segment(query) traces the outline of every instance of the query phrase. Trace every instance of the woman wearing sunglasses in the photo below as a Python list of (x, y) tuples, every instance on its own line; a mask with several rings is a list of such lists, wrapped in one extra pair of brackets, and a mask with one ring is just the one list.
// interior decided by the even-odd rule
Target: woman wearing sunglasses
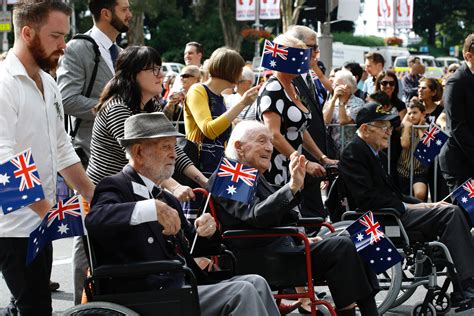
[(383, 91), (389, 96), (391, 108), (386, 110), (391, 112), (400, 116), (400, 120), (404, 120), (403, 119), (407, 112), (406, 106), (404, 102), (398, 98), (399, 86), (397, 77), (395, 73), (391, 71), (383, 71), (377, 76), (375, 86), (375, 91)]

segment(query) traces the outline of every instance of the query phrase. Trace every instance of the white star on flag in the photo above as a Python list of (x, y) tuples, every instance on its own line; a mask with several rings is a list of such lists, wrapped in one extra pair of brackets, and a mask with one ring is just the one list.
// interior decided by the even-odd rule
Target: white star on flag
[(270, 66), (274, 68), (275, 66), (276, 68), (276, 62), (273, 60), (270, 61)]
[(0, 183), (4, 185), (5, 186), (8, 182), (9, 184), (9, 178), (10, 178), (7, 174), (7, 173), (3, 174), (0, 174)]
[(236, 192), (236, 187), (232, 186), (234, 185), (229, 185), (226, 190), (227, 190), (227, 193), (231, 195), (235, 194)]
[(441, 146), (442, 144), (441, 140), (437, 140), (436, 143), (436, 145)]
[(468, 199), (464, 196), (464, 198), (463, 196), (461, 200), (462, 202), (463, 203), (467, 203)]
[(29, 197), (27, 195), (23, 195), (22, 198), (24, 200), (25, 200)]
[(62, 223), (58, 228), (58, 232), (60, 232), (62, 234), (68, 233), (67, 232), (69, 229), (67, 225), (67, 224)]
[(359, 242), (363, 240), (364, 238), (362, 234), (360, 233), (359, 233), (356, 238), (357, 238), (357, 239)]

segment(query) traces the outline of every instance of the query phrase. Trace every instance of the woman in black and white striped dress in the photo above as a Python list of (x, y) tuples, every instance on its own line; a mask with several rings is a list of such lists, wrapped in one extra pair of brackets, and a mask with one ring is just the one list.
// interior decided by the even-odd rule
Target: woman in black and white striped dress
[[(143, 46), (131, 46), (122, 51), (117, 61), (117, 67), (115, 76), (107, 85), (102, 93), (99, 103), (96, 108), (97, 116), (94, 123), (91, 145), (91, 155), (87, 172), (92, 181), (96, 184), (104, 177), (116, 174), (128, 163), (124, 148), (116, 141), (124, 136), (124, 121), (132, 115), (144, 112), (154, 112), (159, 109), (153, 98), (162, 92), (163, 75), (161, 71), (161, 59), (159, 53), (154, 48)], [(176, 168), (178, 172), (182, 172), (200, 185), (205, 187), (207, 180), (197, 168), (191, 162), (180, 148), (176, 145), (177, 155)], [(162, 185), (183, 201), (188, 200), (194, 196), (190, 188), (182, 185), (171, 179)]]

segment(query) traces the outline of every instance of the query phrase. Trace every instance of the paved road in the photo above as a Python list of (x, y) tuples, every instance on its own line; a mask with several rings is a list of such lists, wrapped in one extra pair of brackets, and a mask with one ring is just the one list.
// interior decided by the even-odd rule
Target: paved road
[[(58, 240), (53, 243), (54, 247), (54, 257), (52, 273), (52, 280), (59, 282), (61, 286), (58, 292), (53, 293), (53, 309), (56, 315), (61, 315), (61, 312), (74, 305), (73, 304), (72, 283), (71, 261), (72, 245), (72, 239), (64, 239), (62, 240)], [(422, 301), (426, 290), (419, 288), (411, 298), (403, 305), (385, 314), (388, 316), (393, 316), (410, 315), (410, 312), (416, 302)], [(8, 306), (10, 294), (2, 277), (0, 280), (0, 307)], [(446, 315), (454, 315), (461, 316), (474, 315), (474, 310), (473, 310), (455, 314), (453, 309)], [(292, 315), (298, 315), (298, 313), (292, 313)]]

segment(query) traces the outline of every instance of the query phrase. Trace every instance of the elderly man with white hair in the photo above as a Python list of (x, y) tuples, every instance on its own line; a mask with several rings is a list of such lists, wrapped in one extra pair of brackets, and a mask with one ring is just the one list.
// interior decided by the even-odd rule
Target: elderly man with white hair
[[(255, 75), (250, 67), (244, 66), (242, 69), (242, 73), (240, 78), (235, 88), (235, 93), (230, 94), (225, 97), (225, 103), (227, 108), (231, 108), (233, 106), (241, 100), (243, 94), (253, 86), (255, 81)], [(239, 121), (245, 119), (255, 119), (256, 113), (254, 104), (246, 106), (234, 121)]]
[[(323, 113), (325, 124), (339, 124), (341, 125), (354, 124), (356, 115), (365, 104), (364, 100), (357, 97), (354, 94), (357, 89), (357, 81), (350, 71), (344, 69), (337, 72), (334, 79), (334, 90), (333, 94), (326, 103), (323, 108)], [(339, 148), (344, 145), (353, 138), (355, 131), (355, 127), (344, 127), (344, 144), (340, 141), (342, 127), (331, 127), (331, 136)]]
[[(302, 199), (301, 191), (306, 173), (305, 166), (307, 159), (296, 151), (291, 154), (289, 166), (290, 179), (286, 184), (276, 191), (268, 181), (263, 177), (263, 173), (270, 167), (273, 148), (273, 134), (266, 126), (256, 121), (242, 121), (236, 125), (229, 139), (225, 154), (228, 158), (236, 160), (243, 164), (257, 169), (260, 175), (257, 180), (255, 195), (248, 205), (240, 202), (220, 197), (213, 196), (218, 218), (223, 230), (262, 228), (289, 225), (296, 222), (299, 217), (298, 207)], [(371, 315), (378, 315), (374, 296), (378, 288), (378, 284), (375, 275), (366, 269), (351, 240), (345, 236), (333, 236), (323, 240), (319, 237), (311, 238), (312, 271), (316, 279), (326, 281), (330, 290), (335, 303), (338, 315), (355, 315), (355, 302), (363, 316)], [(228, 244), (238, 258), (240, 249), (247, 251), (255, 251), (255, 264), (258, 265), (258, 257), (267, 252), (285, 255), (304, 251), (304, 246), (295, 244), (294, 240), (290, 237), (275, 237), (277, 238), (231, 239)], [(211, 177), (208, 184), (211, 188), (217, 171)], [(300, 313), (309, 313), (302, 305), (299, 309)], [(304, 307), (309, 308), (309, 302), (303, 300)], [(293, 269), (300, 267), (296, 263)]]

